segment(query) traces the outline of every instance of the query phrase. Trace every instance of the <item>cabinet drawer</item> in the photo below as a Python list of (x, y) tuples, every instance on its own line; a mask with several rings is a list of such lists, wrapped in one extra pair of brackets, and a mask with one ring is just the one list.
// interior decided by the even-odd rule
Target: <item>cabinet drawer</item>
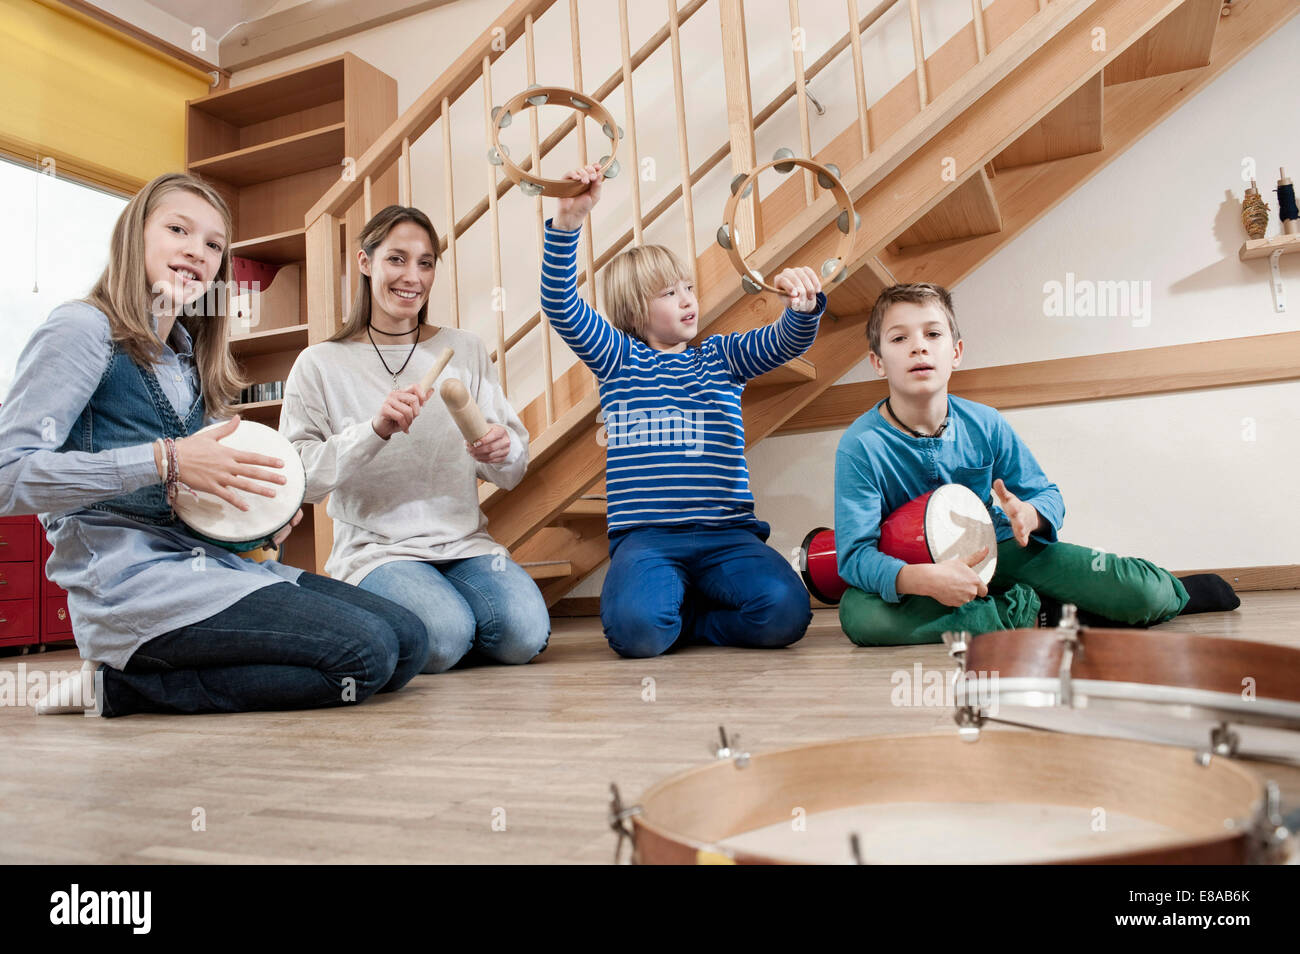
[(36, 590), (36, 564), (31, 562), (19, 563), (8, 563), (0, 562), (0, 600), (14, 600), (31, 597)]
[(61, 638), (72, 638), (72, 625), (67, 606), (66, 597), (51, 597), (44, 601), (45, 612), (42, 636), (45, 641), (50, 641), (51, 637), (57, 634), (63, 634)]
[(0, 636), (0, 647), (13, 647), (39, 643), (39, 638), (34, 635), (29, 636), (17, 637), (6, 637)]
[(7, 562), (33, 561), (36, 557), (35, 550), (35, 534), (31, 524), (22, 525), (9, 523), (0, 523), (0, 561)]
[(0, 638), (33, 636), (37, 634), (35, 624), (34, 612), (36, 600), (24, 600), (0, 601)]

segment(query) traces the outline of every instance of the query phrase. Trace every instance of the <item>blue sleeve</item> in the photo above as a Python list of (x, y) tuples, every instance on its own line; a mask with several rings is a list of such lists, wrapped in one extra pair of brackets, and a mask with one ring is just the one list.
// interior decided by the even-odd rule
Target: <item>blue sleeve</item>
[(813, 344), (827, 301), (825, 294), (818, 292), (816, 308), (809, 312), (798, 312), (787, 307), (777, 321), (770, 325), (744, 332), (719, 336), (720, 349), (735, 378), (743, 382), (768, 372), (803, 354)]
[(905, 562), (880, 552), (878, 548), (882, 515), (882, 498), (861, 446), (852, 437), (841, 441), (835, 461), (835, 539), (839, 574), (847, 583), (865, 592), (878, 594), (888, 602), (897, 603), (900, 599), (896, 589), (896, 579)]
[(1050, 481), (1029, 449), (1002, 415), (997, 414), (998, 426), (997, 456), (993, 465), (992, 476), (994, 480), (1001, 478), (1009, 491), (1022, 500), (1032, 504), (1049, 525), (1048, 532), (1033, 535), (1047, 543), (1056, 542), (1058, 533), (1063, 523), (1065, 512), (1063, 498), (1057, 485)]
[(630, 347), (630, 337), (616, 328), (577, 295), (577, 249), (581, 230), (566, 231), (555, 228), (550, 219), (545, 221), (541, 283), (541, 306), (551, 325), (578, 357), (603, 382), (618, 371)]
[(112, 353), (107, 322), (101, 311), (79, 302), (60, 305), (30, 338), (19, 357), (13, 383), (0, 412), (0, 514), (9, 515), (64, 511), (79, 508), (160, 482), (150, 443), (92, 453), (76, 451), (58, 452), (98, 386)]

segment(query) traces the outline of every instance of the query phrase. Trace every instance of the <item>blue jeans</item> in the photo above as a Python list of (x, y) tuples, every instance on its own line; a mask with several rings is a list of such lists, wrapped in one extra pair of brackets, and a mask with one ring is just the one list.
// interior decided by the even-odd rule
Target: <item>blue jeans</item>
[(611, 648), (623, 657), (653, 657), (681, 642), (704, 642), (723, 646), (765, 648), (788, 646), (802, 637), (812, 618), (809, 594), (790, 565), (751, 531), (742, 529), (692, 528), (666, 529), (647, 527), (627, 532), (612, 544), (611, 561), (601, 595), (601, 620)]
[(523, 568), (505, 555), (487, 555), (437, 563), (412, 560), (397, 560), (380, 565), (357, 584), (363, 589), (406, 607), (423, 621), (429, 636), (429, 652), (421, 672), (441, 673), (458, 663), (472, 649), (489, 660), (507, 664), (525, 664), (546, 648), (551, 630), (548, 609), (536, 584)]
[(103, 717), (143, 712), (204, 713), (328, 707), (361, 702), (376, 692), (390, 692), (402, 687), (416, 674), (427, 653), (427, 638), (422, 621), (401, 607), (338, 581), (304, 571), (296, 586), (286, 581), (261, 588), (209, 618), (148, 640), (135, 651), (122, 672), (101, 665)]

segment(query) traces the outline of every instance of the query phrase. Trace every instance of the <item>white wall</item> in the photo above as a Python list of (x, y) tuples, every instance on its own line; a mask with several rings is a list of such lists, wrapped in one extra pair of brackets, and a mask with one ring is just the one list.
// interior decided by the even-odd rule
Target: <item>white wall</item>
[[(1300, 20), (1293, 20), (956, 287), (955, 302), (967, 341), (967, 368), (1294, 330), (1300, 308), (1300, 272), (1285, 258), (1283, 271), (1295, 280), (1290, 315), (1273, 314), (1265, 262), (1238, 262), (1242, 159), (1253, 156), (1268, 200), (1279, 164), (1300, 167), (1300, 133), (1290, 118), (1300, 113), (1300, 89), (1275, 80), (1300, 40)], [(1007, 414), (1066, 497), (1065, 539), (1149, 557), (1174, 569), (1297, 562), (1300, 513), (1285, 501), (1300, 461), (1292, 436), (1300, 403), (1300, 383), (1289, 383), (1014, 411)], [(465, 0), (235, 74), (235, 85), (349, 50), (397, 78), (401, 111), (506, 7), (500, 2)], [(769, 438), (749, 454), (758, 512), (774, 526), (771, 544), (788, 554), (812, 525), (832, 523), (832, 458), (838, 432)], [(697, 163), (726, 136), (718, 14), (710, 5), (683, 29), (690, 156)], [(680, 182), (667, 46), (635, 84), (640, 152), (655, 160), (655, 178), (641, 183), (644, 209)], [(1151, 282), (1152, 319), (1045, 317), (1044, 282), (1063, 281), (1069, 271), (1079, 280)], [(537, 309), (534, 201), (511, 191), (502, 205), (508, 331)], [(746, 2), (754, 102), (762, 105), (791, 81), (789, 29), (782, 0)], [(483, 195), (487, 183), (481, 90), (475, 89), (453, 110), (455, 202), (460, 215)], [(461, 242), (461, 322), (494, 342), (486, 219)], [(869, 100), (873, 102), (911, 69), (907, 16), (891, 13), (863, 42)], [(618, 64), (617, 6), (609, 0), (580, 0), (585, 88), (594, 89)], [(814, 150), (854, 120), (854, 93), (847, 52), (810, 85), (828, 112), (811, 120)], [(566, 3), (562, 0), (537, 24), (539, 82), (571, 85)], [(440, 136), (436, 128), (414, 148), (414, 200), (440, 224), (444, 219)], [(802, 0), (807, 64), (815, 60), (844, 26), (842, 0)], [(694, 190), (699, 248), (713, 240), (731, 172), (726, 162)], [(631, 225), (630, 184), (626, 173), (612, 182), (594, 223), (598, 245)], [(929, 53), (966, 22), (969, 5), (959, 0), (922, 4)], [(779, 145), (800, 146), (793, 102), (758, 134), (758, 155), (764, 162)], [(511, 398), (520, 406), (541, 390), (536, 358), (526, 355), (510, 364)], [(493, 72), (496, 104), (526, 84), (521, 44)], [(633, 49), (662, 24), (663, 5), (631, 5)], [(646, 232), (646, 239), (686, 250), (679, 216)], [(516, 156), (527, 151), (527, 122), (516, 122), (503, 136)], [(542, 171), (556, 176), (577, 158), (562, 145)], [(604, 103), (626, 127), (621, 88)], [(568, 112), (543, 109), (543, 137)], [(596, 595), (603, 571), (575, 589), (573, 595)], [(588, 127), (593, 159), (604, 150), (594, 123)], [(871, 373), (865, 361), (843, 381), (866, 380)], [(569, 361), (567, 350), (556, 340), (557, 372)], [(444, 321), (446, 304), (435, 288), (435, 318)]]

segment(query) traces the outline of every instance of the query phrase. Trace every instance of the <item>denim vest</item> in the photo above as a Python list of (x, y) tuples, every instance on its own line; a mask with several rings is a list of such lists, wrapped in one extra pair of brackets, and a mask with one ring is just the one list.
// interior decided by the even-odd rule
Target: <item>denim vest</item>
[[(79, 451), (94, 453), (106, 450), (149, 443), (163, 437), (178, 439), (192, 435), (203, 426), (204, 402), (201, 386), (197, 391), (193, 404), (182, 420), (162, 390), (152, 368), (141, 367), (114, 341), (111, 355), (96, 390), (74, 424), (60, 451)], [(170, 525), (177, 519), (166, 497), (164, 485), (160, 482), (95, 504), (90, 508), (117, 514), (147, 524)]]

